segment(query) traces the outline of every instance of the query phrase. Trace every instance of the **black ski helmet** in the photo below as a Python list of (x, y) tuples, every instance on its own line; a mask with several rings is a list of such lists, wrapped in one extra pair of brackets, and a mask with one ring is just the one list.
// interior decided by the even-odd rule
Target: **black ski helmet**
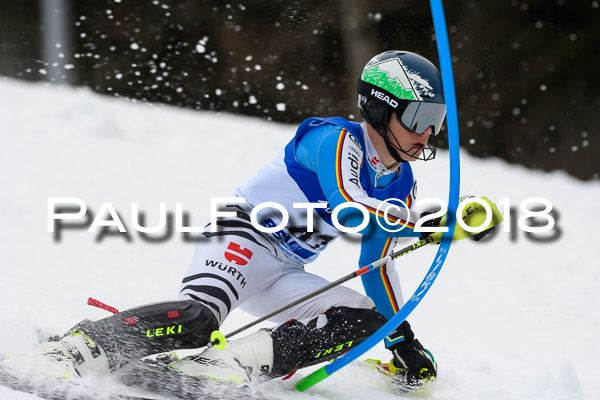
[(371, 125), (384, 140), (389, 152), (397, 161), (401, 161), (398, 151), (414, 157), (417, 152), (423, 150), (419, 159), (430, 160), (434, 158), (436, 151), (435, 144), (429, 143), (427, 148), (402, 149), (398, 143), (391, 143), (387, 134), (389, 130), (389, 120), (395, 111), (398, 122), (410, 132), (422, 133), (431, 126), (435, 136), (439, 133), (446, 114), (446, 109), (441, 76), (437, 68), (427, 59), (417, 54), (411, 52), (394, 50), (382, 53), (374, 57), (366, 64), (358, 81), (358, 106), (365, 121)]

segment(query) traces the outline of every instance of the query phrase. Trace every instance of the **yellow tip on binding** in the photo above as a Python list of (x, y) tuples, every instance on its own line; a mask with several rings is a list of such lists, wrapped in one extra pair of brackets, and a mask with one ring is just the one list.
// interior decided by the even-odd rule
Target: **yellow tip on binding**
[(394, 363), (394, 359), (392, 358), (389, 363), (389, 370), (391, 375), (405, 374), (407, 372), (406, 369), (397, 367)]
[(224, 335), (219, 331), (216, 330), (211, 333), (210, 340), (214, 347), (220, 350), (222, 350), (226, 348), (226, 339)]

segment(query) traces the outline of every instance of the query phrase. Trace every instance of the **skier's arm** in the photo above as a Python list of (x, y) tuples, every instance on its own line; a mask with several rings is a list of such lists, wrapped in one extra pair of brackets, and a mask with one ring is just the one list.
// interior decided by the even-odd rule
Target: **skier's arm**
[[(375, 269), (361, 276), (362, 281), (366, 294), (374, 301), (377, 311), (381, 313), (387, 320), (394, 316), (403, 305), (403, 301), (399, 277), (394, 267), (394, 261), (391, 262), (377, 269)], [(363, 236), (361, 244), (361, 251), (359, 261), (359, 266), (364, 266), (384, 257), (394, 249), (396, 242), (395, 238), (386, 238)]]
[[(413, 230), (417, 217), (416, 213), (409, 214), (406, 208), (400, 207), (389, 207), (386, 219), (383, 213), (390, 204), (368, 196), (360, 183), (360, 168), (363, 161), (363, 150), (355, 137), (345, 129), (334, 125), (324, 125), (313, 130), (302, 137), (296, 145), (296, 157), (301, 164), (317, 174), (322, 189), (332, 209), (345, 202), (355, 202), (361, 204), (369, 213), (369, 224), (358, 233), (381, 237), (400, 236), (420, 236)], [(341, 211), (338, 215), (338, 219), (345, 227), (357, 227), (363, 220), (363, 214), (356, 207), (349, 207)], [(401, 225), (407, 225), (402, 231), (397, 232)]]

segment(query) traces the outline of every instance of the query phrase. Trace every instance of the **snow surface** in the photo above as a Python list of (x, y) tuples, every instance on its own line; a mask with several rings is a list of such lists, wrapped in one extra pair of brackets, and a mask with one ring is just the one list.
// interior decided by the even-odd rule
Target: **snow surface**
[[(2, 276), (0, 283), (0, 352), (17, 352), (37, 344), (37, 330), (61, 334), (84, 318), (99, 319), (108, 313), (85, 305), (90, 296), (122, 309), (147, 303), (176, 298), (179, 283), (193, 255), (193, 244), (184, 242), (180, 233), (158, 244), (142, 241), (131, 225), (131, 202), (138, 202), (150, 225), (158, 222), (158, 203), (166, 201), (168, 210), (174, 212), (177, 201), (191, 214), (191, 224), (200, 225), (208, 218), (211, 197), (230, 197), (236, 185), (256, 172), (260, 165), (272, 159), (293, 135), (296, 126), (271, 123), (252, 118), (186, 110), (159, 105), (138, 104), (100, 96), (86, 90), (0, 80), (0, 221)], [(531, 241), (513, 224), (511, 233), (502, 232), (486, 244), (467, 240), (453, 244), (447, 262), (429, 294), (409, 318), (420, 341), (433, 351), (439, 364), (439, 378), (424, 398), (437, 399), (600, 399), (600, 296), (596, 230), (599, 220), (600, 184), (580, 182), (561, 172), (543, 173), (495, 159), (480, 160), (463, 153), (461, 157), (461, 193), (487, 196), (495, 200), (508, 197), (514, 207), (527, 197), (546, 197), (560, 214), (557, 224), (562, 234), (559, 239), (545, 244)], [(59, 243), (47, 229), (47, 197), (80, 197), (96, 213), (103, 202), (111, 202), (121, 215), (132, 240), (110, 235), (98, 244), (96, 235), (80, 229), (65, 231)], [(280, 398), (357, 399), (375, 395), (381, 399), (399, 398), (380, 389), (380, 378), (356, 366), (344, 369), (306, 393), (282, 392)], [(349, 239), (340, 239), (307, 270), (333, 280), (357, 268), (358, 247)], [(419, 198), (430, 196), (448, 199), (448, 155), (442, 151), (434, 162), (413, 164), (419, 181)], [(407, 255), (397, 262), (406, 298), (414, 291), (432, 262), (434, 247)], [(236, 310), (221, 329), (226, 333), (252, 320), (250, 316)], [(27, 399), (36, 397), (0, 388), (1, 399)], [(366, 355), (388, 361), (389, 353), (380, 346)], [(284, 385), (290, 387), (307, 372), (301, 371)], [(354, 279), (347, 285), (361, 291), (360, 281)]]

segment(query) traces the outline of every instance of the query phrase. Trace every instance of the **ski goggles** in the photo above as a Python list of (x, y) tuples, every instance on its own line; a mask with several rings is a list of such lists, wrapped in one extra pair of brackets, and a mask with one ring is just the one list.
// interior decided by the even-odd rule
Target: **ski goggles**
[(431, 126), (433, 126), (433, 134), (437, 135), (440, 130), (446, 114), (446, 105), (442, 103), (420, 102), (411, 101), (407, 105), (401, 115), (396, 114), (398, 122), (406, 129), (415, 133), (421, 134)]

